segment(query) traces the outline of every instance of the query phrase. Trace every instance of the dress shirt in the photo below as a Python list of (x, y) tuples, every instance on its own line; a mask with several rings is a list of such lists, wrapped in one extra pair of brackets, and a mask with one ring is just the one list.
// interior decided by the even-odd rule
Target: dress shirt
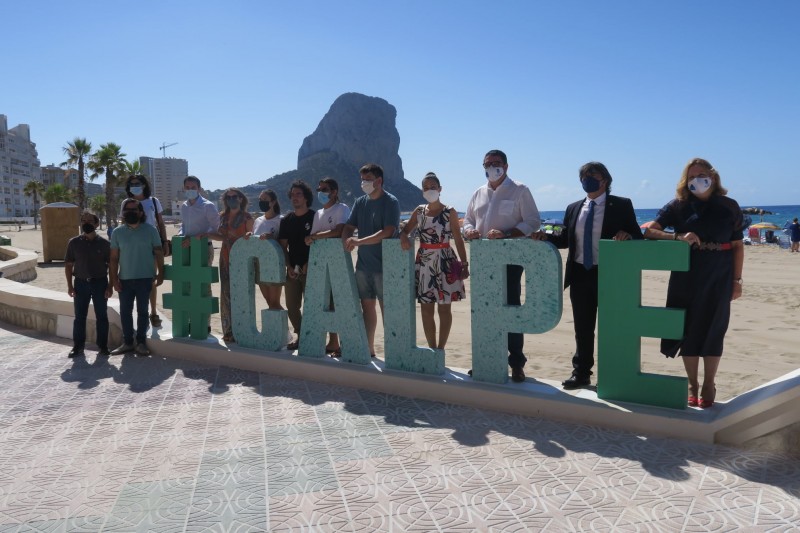
[(493, 229), (507, 231), (517, 227), (526, 237), (539, 229), (541, 220), (537, 207), (530, 191), (526, 185), (516, 183), (507, 176), (495, 191), (487, 184), (481, 187), (473, 194), (466, 211), (462, 233), (472, 229), (477, 229), (482, 238), (486, 238), (489, 231)]
[(196, 236), (207, 233), (216, 233), (220, 220), (220, 215), (214, 203), (199, 195), (193, 205), (187, 200), (181, 204), (181, 213), (182, 223), (180, 231), (177, 235), (184, 236)]
[[(593, 219), (592, 236), (592, 248), (593, 264), (598, 264), (599, 242), (601, 234), (607, 197), (607, 193), (603, 193), (598, 197), (593, 200), (595, 202)], [(591, 199), (587, 197), (584, 202), (579, 213), (575, 231), (576, 246), (575, 247), (575, 261), (583, 266), (583, 253), (584, 231), (587, 216)]]

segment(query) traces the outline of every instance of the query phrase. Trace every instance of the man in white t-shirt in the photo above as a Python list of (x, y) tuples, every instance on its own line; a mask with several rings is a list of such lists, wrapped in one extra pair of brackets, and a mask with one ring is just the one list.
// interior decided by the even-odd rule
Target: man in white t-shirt
[[(311, 246), (313, 242), (320, 239), (339, 238), (346, 222), (350, 215), (350, 209), (346, 204), (339, 202), (338, 194), (339, 190), (337, 180), (327, 177), (319, 181), (317, 189), (317, 197), (323, 207), (315, 212), (311, 233), (305, 240), (306, 244)], [(341, 351), (338, 334), (331, 332), (329, 341), (326, 347), (326, 352), (333, 357), (341, 357)], [(333, 310), (333, 302), (331, 297), (330, 305)]]
[[(507, 175), (508, 163), (506, 154), (499, 150), (491, 150), (485, 155), (483, 163), (487, 183), (475, 191), (468, 205), (462, 228), (464, 239), (505, 239), (527, 237), (540, 228), (540, 215), (529, 188), (523, 184), (515, 182)], [(525, 376), (523, 368), (527, 360), (523, 352), (524, 339), (522, 333), (508, 333), (509, 366), (512, 370), (511, 380), (515, 382), (525, 382)], [(521, 297), (521, 280), (523, 269), (520, 265), (507, 265), (507, 296), (509, 305), (520, 305)]]

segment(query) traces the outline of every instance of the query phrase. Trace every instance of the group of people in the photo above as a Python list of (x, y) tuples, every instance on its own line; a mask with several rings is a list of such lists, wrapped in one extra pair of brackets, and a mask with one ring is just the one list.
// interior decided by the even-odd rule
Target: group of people
[[(686, 309), (683, 338), (661, 341), (661, 352), (670, 358), (681, 354), (689, 383), (688, 406), (712, 407), (716, 393), (715, 378), (730, 317), (730, 302), (742, 295), (743, 217), (737, 202), (728, 197), (717, 170), (706, 160), (694, 158), (684, 168), (677, 185), (675, 198), (665, 205), (643, 236), (630, 199), (611, 194), (612, 176), (603, 163), (591, 162), (580, 167), (577, 177), (586, 196), (566, 207), (563, 231), (542, 232), (539, 211), (528, 187), (508, 177), (508, 157), (500, 150), (489, 150), (482, 162), (487, 182), (473, 193), (461, 227), (456, 209), (442, 202), (440, 179), (431, 171), (421, 182), (425, 203), (417, 207), (401, 230), (399, 201), (384, 188), (384, 171), (378, 164), (366, 164), (359, 170), (363, 194), (350, 208), (339, 200), (339, 185), (332, 177), (320, 180), (315, 190), (322, 209), (311, 210), (314, 196), (310, 186), (301, 180), (292, 183), (287, 193), (292, 210), (282, 216), (277, 193), (269, 188), (259, 194), (260, 217), (255, 219), (248, 211), (248, 198), (237, 188), (228, 188), (223, 195), (224, 208), (221, 212), (201, 194), (200, 180), (190, 175), (184, 182), (185, 201), (182, 207), (182, 246), (189, 247), (191, 237), (209, 238), (209, 265), (214, 257), (213, 239), (222, 242), (219, 264), (221, 288), (220, 307), (224, 341), (233, 342), (230, 291), (230, 250), (238, 238), (275, 239), (282, 248), (286, 259), (286, 283), (257, 282), (269, 309), (281, 309), (282, 290), (293, 332), (286, 348), (297, 349), (310, 248), (319, 239), (340, 238), (347, 253), (357, 249), (356, 283), (370, 350), (374, 357), (378, 306), (383, 316), (382, 240), (399, 237), (402, 249), (410, 250), (416, 237), (420, 242), (415, 261), (416, 290), (425, 337), (430, 348), (445, 349), (452, 324), (451, 303), (465, 299), (469, 266), (465, 240), (530, 238), (568, 249), (563, 285), (570, 290), (576, 344), (570, 376), (561, 384), (567, 390), (591, 385), (598, 300), (599, 239), (628, 240), (632, 239), (679, 240), (691, 245), (689, 272), (671, 272), (666, 306)], [(166, 235), (159, 228), (160, 204), (151, 197), (146, 177), (133, 175), (128, 181), (121, 213), (124, 223), (113, 231), (110, 244), (96, 234), (97, 217), (85, 212), (81, 218), (83, 235), (70, 240), (66, 258), (68, 293), (75, 298), (74, 347), (69, 357), (83, 355), (87, 309), (90, 299), (96, 305), (98, 355), (132, 352), (147, 356), (146, 331), (157, 310), (147, 311), (151, 296), (162, 282)], [(124, 345), (109, 353), (106, 301), (115, 289), (119, 291)], [(524, 335), (509, 333), (507, 347), (512, 382), (525, 382)], [(507, 264), (507, 305), (520, 305), (522, 266)], [(333, 357), (342, 355), (338, 336), (331, 333), (325, 351)], [(137, 327), (134, 332), (132, 314), (134, 300), (137, 305)], [(699, 382), (699, 359), (703, 359), (703, 382)]]

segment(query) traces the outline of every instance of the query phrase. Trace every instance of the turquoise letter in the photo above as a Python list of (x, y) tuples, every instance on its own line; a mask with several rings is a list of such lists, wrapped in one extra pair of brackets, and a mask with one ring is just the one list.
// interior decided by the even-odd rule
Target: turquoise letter
[[(507, 337), (508, 332), (523, 333), (543, 333), (555, 327), (560, 320), (562, 309), (562, 282), (561, 255), (551, 243), (529, 239), (473, 240), (470, 245), (471, 269), (472, 313), (473, 380), (503, 384), (508, 380)], [(506, 280), (508, 264), (519, 265), (525, 269), (524, 305), (507, 305)]]
[(253, 259), (258, 259), (260, 281), (265, 282), (280, 283), (285, 281), (285, 263), (283, 250), (277, 242), (271, 239), (263, 241), (254, 236), (249, 239), (240, 238), (232, 246), (230, 260), (230, 284), (232, 324), (234, 335), (239, 345), (245, 347), (271, 351), (277, 351), (286, 345), (287, 331), (287, 312), (282, 310), (261, 309), (262, 329), (260, 333), (256, 327), (255, 302), (255, 267)]
[(445, 351), (416, 346), (416, 323), (415, 276), (413, 260), (414, 250), (403, 251), (398, 239), (387, 239), (382, 242), (384, 287), (385, 334), (384, 339), (386, 368), (426, 374), (440, 375), (444, 373)]
[[(360, 364), (368, 364), (371, 360), (362, 313), (356, 287), (351, 255), (344, 251), (341, 239), (326, 239), (317, 241), (311, 246), (303, 308), (303, 312), (298, 355), (308, 357), (325, 357), (326, 332), (335, 332), (339, 334), (342, 350), (342, 360)], [(335, 310), (329, 309), (331, 291), (335, 304)]]
[(599, 275), (598, 370), (600, 374), (597, 390), (599, 398), (631, 402), (678, 409), (685, 408), (687, 404), (687, 378), (641, 373), (641, 337), (680, 339), (683, 333), (684, 310), (646, 307), (641, 306), (641, 270), (665, 270), (686, 271), (689, 267), (689, 246), (683, 242), (661, 241), (628, 241), (620, 242), (601, 240), (599, 254), (602, 259)]

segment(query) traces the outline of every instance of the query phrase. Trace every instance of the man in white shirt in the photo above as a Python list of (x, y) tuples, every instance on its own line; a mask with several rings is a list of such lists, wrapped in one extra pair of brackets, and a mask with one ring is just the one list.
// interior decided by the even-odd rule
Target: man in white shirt
[(178, 235), (183, 237), (182, 248), (190, 248), (191, 237), (208, 237), (208, 266), (212, 265), (214, 257), (214, 251), (212, 239), (221, 240), (217, 230), (219, 225), (219, 212), (214, 203), (201, 196), (203, 191), (200, 180), (194, 176), (187, 176), (183, 182), (186, 201), (181, 204), (181, 212), (182, 224)]
[[(491, 150), (485, 155), (483, 165), (488, 182), (474, 193), (468, 205), (462, 230), (465, 239), (505, 239), (529, 236), (540, 228), (540, 215), (530, 190), (523, 184), (514, 182), (507, 174), (508, 166), (506, 154), (499, 150)], [(522, 333), (508, 333), (509, 366), (512, 370), (512, 382), (525, 382), (524, 366), (527, 360), (523, 352), (524, 338)], [(507, 265), (507, 292), (509, 305), (520, 305), (522, 267), (517, 265)]]

